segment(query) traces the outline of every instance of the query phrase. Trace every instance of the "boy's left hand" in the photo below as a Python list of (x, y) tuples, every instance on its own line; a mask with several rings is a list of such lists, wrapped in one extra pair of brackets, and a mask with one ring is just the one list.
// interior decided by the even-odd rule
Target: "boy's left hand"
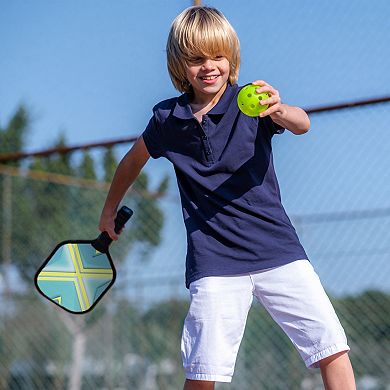
[(271, 96), (267, 99), (260, 101), (260, 104), (264, 105), (268, 104), (269, 105), (268, 109), (261, 113), (259, 117), (264, 117), (270, 115), (272, 119), (272, 117), (278, 117), (282, 116), (286, 111), (282, 104), (280, 94), (279, 96), (279, 91), (265, 81), (263, 80), (257, 80), (251, 83), (260, 87), (255, 91), (259, 93), (266, 92)]

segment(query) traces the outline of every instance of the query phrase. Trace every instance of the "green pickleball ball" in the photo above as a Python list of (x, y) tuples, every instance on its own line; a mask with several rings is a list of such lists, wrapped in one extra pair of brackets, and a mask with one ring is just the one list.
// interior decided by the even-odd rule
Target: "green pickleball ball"
[(264, 92), (260, 94), (256, 92), (256, 89), (260, 88), (259, 86), (250, 84), (242, 88), (237, 97), (237, 103), (240, 110), (245, 114), (252, 117), (256, 117), (257, 116), (268, 108), (268, 105), (261, 105), (259, 101), (268, 99), (269, 97), (268, 93)]

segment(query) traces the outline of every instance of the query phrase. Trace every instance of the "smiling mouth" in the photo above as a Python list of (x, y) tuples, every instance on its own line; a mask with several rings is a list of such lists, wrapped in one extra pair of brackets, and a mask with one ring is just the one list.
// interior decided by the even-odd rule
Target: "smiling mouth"
[(214, 75), (212, 76), (208, 76), (200, 77), (200, 79), (205, 80), (213, 80), (219, 77), (218, 75)]

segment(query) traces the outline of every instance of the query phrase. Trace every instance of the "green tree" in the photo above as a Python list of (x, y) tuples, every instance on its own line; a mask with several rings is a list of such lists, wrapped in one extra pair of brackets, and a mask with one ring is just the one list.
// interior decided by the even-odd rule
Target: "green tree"
[(78, 169), (78, 175), (83, 178), (92, 180), (96, 180), (97, 179), (94, 165), (94, 161), (89, 151), (85, 151), (83, 155), (83, 158), (80, 165)]
[(114, 175), (115, 169), (116, 171), (117, 161), (112, 147), (108, 147), (105, 151), (103, 157), (104, 180), (106, 182), (111, 182), (112, 179)]
[(166, 177), (162, 180), (156, 193), (154, 194), (150, 193), (149, 188), (149, 181), (148, 177), (145, 173), (141, 172), (134, 184), (132, 188), (135, 194), (135, 203), (134, 207), (137, 211), (135, 218), (135, 224), (133, 225), (131, 235), (135, 241), (141, 242), (150, 246), (156, 246), (160, 243), (161, 239), (160, 233), (162, 229), (164, 218), (162, 211), (155, 199), (165, 194), (166, 188)]
[[(79, 162), (69, 154), (54, 154), (46, 158), (36, 158), (27, 167), (34, 172), (34, 178), (26, 177), (22, 171), (18, 178), (0, 174), (0, 198), (1, 236), (7, 233), (10, 241), (0, 240), (0, 253), (11, 253), (10, 261), (25, 282), (25, 289), (20, 289), (20, 295), (24, 295), (28, 300), (19, 302), (12, 300), (13, 310), (10, 311), (8, 320), (3, 322), (0, 330), (8, 341), (0, 346), (0, 360), (5, 371), (17, 357), (8, 352), (18, 344), (17, 335), (9, 339), (8, 332), (15, 320), (26, 325), (30, 322), (33, 310), (26, 310), (25, 304), (32, 305), (36, 295), (31, 295), (33, 287), (33, 275), (58, 241), (75, 238), (94, 238), (100, 233), (97, 228), (101, 209), (107, 192), (106, 184), (96, 179), (111, 180), (117, 162), (113, 152), (110, 148), (104, 153), (103, 170), (102, 174), (97, 175), (95, 162), (89, 152), (85, 152)], [(81, 386), (80, 356), (84, 356), (86, 335), (84, 329), (96, 323), (106, 316), (104, 303), (86, 316), (75, 318), (55, 312), (55, 316), (67, 329), (72, 341), (72, 347), (68, 351), (62, 350), (65, 355), (73, 354), (73, 363), (74, 372), (71, 385), (75, 389)], [(148, 250), (160, 243), (160, 232), (163, 226), (163, 216), (157, 197), (149, 194), (150, 190), (146, 176), (143, 172), (143, 193), (130, 192), (124, 202), (134, 208), (135, 216), (146, 213), (144, 197), (156, 216), (157, 222), (147, 234)], [(0, 153), (23, 151), (29, 126), (29, 117), (25, 107), (20, 107), (5, 128), (0, 130)], [(139, 231), (147, 232), (146, 224), (151, 221), (137, 217), (130, 222), (131, 227), (115, 245), (113, 256), (118, 265), (135, 244), (146, 239), (130, 234)], [(34, 344), (23, 332), (23, 339), (29, 341), (24, 344), (26, 348), (19, 348), (15, 350), (21, 359), (33, 359), (32, 356), (41, 356), (35, 360), (44, 364), (45, 359), (56, 358), (52, 354), (45, 354), (41, 348), (43, 344)], [(47, 323), (49, 333), (58, 340), (63, 339), (63, 326), (54, 331)], [(55, 144), (56, 147), (66, 146), (66, 138), (61, 134)], [(6, 388), (7, 376), (2, 374), (0, 388)], [(6, 204), (4, 194), (9, 192), (13, 195), (7, 197), (9, 204), (6, 210), (2, 207)], [(166, 178), (158, 187), (166, 190)], [(6, 215), (10, 216), (8, 224), (3, 222), (7, 220)], [(42, 317), (48, 316), (46, 312)]]
[[(0, 127), (0, 153), (8, 153), (22, 151), (24, 148), (26, 142), (26, 138), (29, 128), (31, 120), (26, 108), (23, 104), (15, 111), (9, 122), (4, 128)], [(12, 165), (18, 165), (14, 162), (7, 162), (3, 164)]]
[[(188, 308), (188, 301), (176, 300), (175, 299), (157, 303), (145, 311), (141, 311), (138, 306), (134, 306), (125, 300), (119, 303), (114, 314), (115, 319), (114, 326), (114, 348), (116, 361), (120, 362), (124, 356), (131, 354), (134, 363), (129, 367), (125, 367), (116, 375), (121, 379), (121, 383), (115, 383), (116, 386), (131, 389), (141, 389), (146, 377), (150, 365), (157, 367), (157, 376), (156, 380), (160, 389), (178, 389), (183, 384), (184, 379), (180, 355), (180, 340), (182, 327)], [(163, 367), (167, 365), (173, 367), (173, 371), (165, 372)]]
[[(32, 287), (31, 281), (37, 268), (49, 254), (56, 242), (70, 238), (72, 227), (69, 223), (69, 212), (72, 202), (72, 188), (64, 184), (56, 184), (44, 173), (54, 173), (62, 175), (75, 175), (76, 169), (71, 164), (70, 156), (54, 155), (47, 158), (36, 159), (29, 165), (31, 170), (40, 172), (40, 180), (27, 178), (20, 176), (13, 179), (12, 192), (12, 264), (17, 267), (24, 280), (28, 281), (28, 286)], [(64, 136), (60, 136), (55, 146), (60, 147), (66, 144)]]
[(369, 375), (390, 380), (389, 371), (384, 363), (390, 355), (390, 295), (380, 291), (374, 290), (368, 290), (359, 295), (346, 297), (333, 302), (342, 324), (346, 332), (351, 349), (350, 356), (356, 375), (359, 376)]
[[(30, 282), (37, 268), (49, 254), (56, 243), (63, 240), (75, 238), (93, 238), (99, 233), (97, 229), (100, 213), (106, 194), (106, 188), (95, 179), (99, 177), (106, 181), (111, 179), (117, 164), (113, 149), (109, 148), (103, 154), (103, 174), (96, 175), (96, 165), (89, 151), (84, 152), (79, 164), (73, 159), (71, 154), (54, 154), (48, 157), (34, 159), (29, 166), (31, 170), (41, 172), (42, 180), (36, 180), (20, 177), (12, 180), (12, 239), (11, 244), (12, 261), (26, 281)], [(158, 187), (157, 195), (150, 192), (147, 176), (143, 171), (134, 185), (134, 189), (125, 200), (135, 210), (135, 214), (125, 235), (115, 246), (114, 252), (116, 261), (121, 261), (130, 248), (138, 243), (143, 245), (144, 251), (149, 251), (160, 243), (164, 217), (158, 201), (158, 196), (164, 195), (167, 187), (167, 178), (163, 179)], [(25, 144), (30, 121), (27, 111), (22, 105), (16, 112), (5, 129), (0, 132), (1, 147), (0, 152), (20, 151)], [(60, 148), (66, 146), (66, 139), (61, 133), (53, 146)], [(88, 183), (74, 183), (71, 177), (96, 181)], [(45, 173), (64, 175), (54, 180), (48, 175), (45, 179)], [(4, 186), (0, 184), (1, 195)]]
[[(54, 173), (71, 176), (76, 175), (77, 171), (77, 167), (73, 166), (71, 159), (72, 155), (70, 153), (66, 154), (54, 154), (50, 156), (45, 158), (41, 158), (42, 162), (42, 166), (44, 171)], [(54, 147), (59, 149), (67, 146), (66, 143), (66, 138), (64, 134), (60, 134), (57, 140), (54, 145)]]

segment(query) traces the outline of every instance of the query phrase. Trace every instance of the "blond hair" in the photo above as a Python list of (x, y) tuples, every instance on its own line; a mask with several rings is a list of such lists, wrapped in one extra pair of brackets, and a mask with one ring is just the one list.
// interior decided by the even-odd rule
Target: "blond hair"
[(202, 6), (196, 6), (188, 8), (176, 17), (172, 24), (168, 38), (166, 47), (167, 55), (167, 64), (170, 77), (175, 88), (181, 92), (191, 92), (191, 87), (186, 77), (186, 65), (193, 59), (200, 56), (213, 58), (221, 55), (227, 58), (230, 64), (229, 81), (232, 85), (237, 82), (240, 63), (240, 52), (239, 41), (236, 32), (221, 12), (214, 8)]

